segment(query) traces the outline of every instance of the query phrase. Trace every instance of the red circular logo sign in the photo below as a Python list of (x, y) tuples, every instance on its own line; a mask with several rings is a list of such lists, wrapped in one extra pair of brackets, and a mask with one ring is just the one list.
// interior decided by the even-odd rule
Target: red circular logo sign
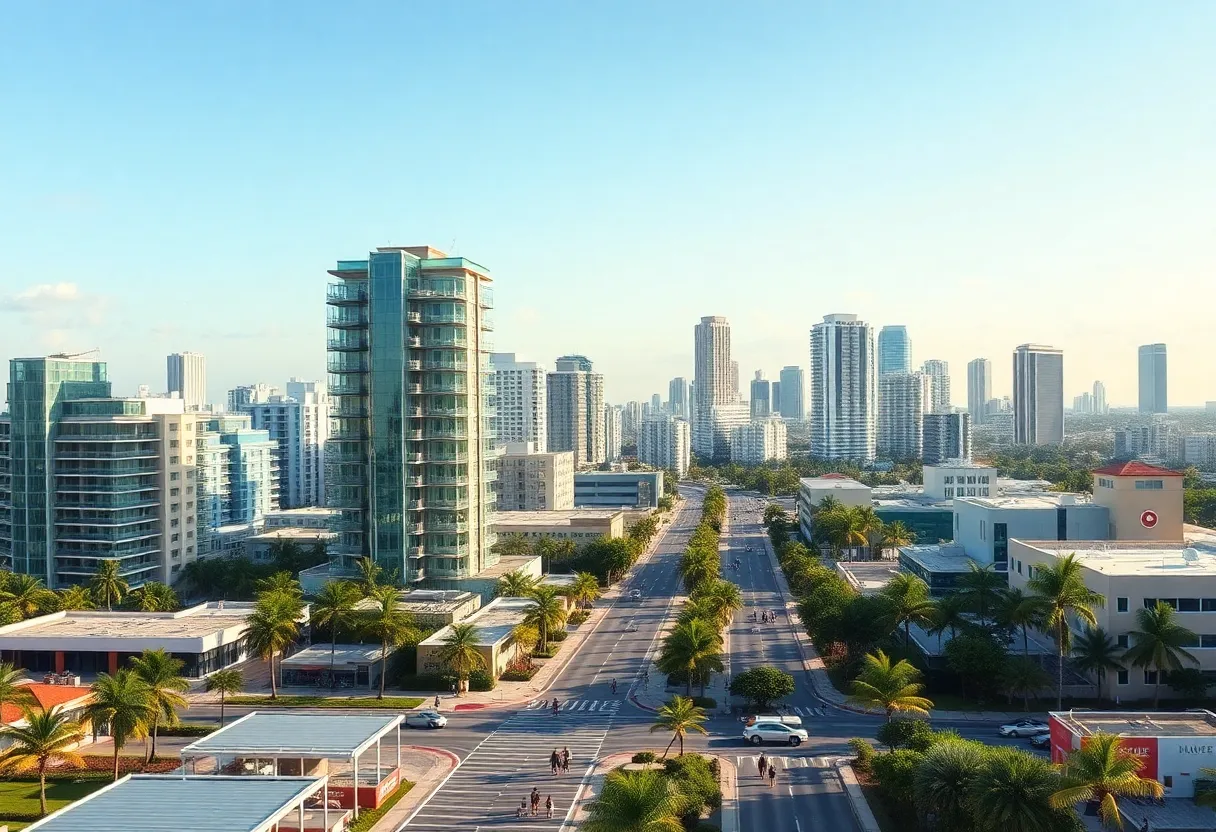
[(1144, 527), (1152, 529), (1158, 523), (1158, 516), (1154, 511), (1146, 510), (1141, 514), (1140, 521)]

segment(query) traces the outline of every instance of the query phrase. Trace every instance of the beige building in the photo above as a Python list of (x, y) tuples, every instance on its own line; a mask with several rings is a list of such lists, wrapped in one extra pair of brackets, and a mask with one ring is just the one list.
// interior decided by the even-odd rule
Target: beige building
[(502, 512), (564, 510), (574, 508), (574, 454), (569, 451), (542, 453), (533, 452), (531, 443), (507, 444), (507, 452), (500, 460), (499, 490), (497, 496), (497, 511)]
[(1178, 541), (1183, 538), (1183, 473), (1135, 461), (1118, 463), (1094, 471), (1093, 503), (1108, 506), (1110, 518), (1110, 538), (1120, 540), (1137, 540)]
[[(523, 622), (528, 609), (536, 603), (528, 598), (501, 597), (495, 599), (462, 623), (475, 625), (477, 636), (477, 650), (483, 657), (485, 669), (497, 678), (517, 655), (517, 647), (512, 638), (513, 629)], [(438, 656), (450, 631), (450, 627), (444, 627), (420, 643), (417, 648), (416, 672), (420, 674), (445, 672), (445, 666)]]
[(533, 540), (546, 537), (558, 540), (572, 540), (581, 544), (601, 537), (618, 538), (624, 536), (626, 530), (625, 513), (621, 510), (578, 509), (563, 511), (500, 511), (495, 517), (495, 530), (500, 539), (510, 535), (516, 535)]

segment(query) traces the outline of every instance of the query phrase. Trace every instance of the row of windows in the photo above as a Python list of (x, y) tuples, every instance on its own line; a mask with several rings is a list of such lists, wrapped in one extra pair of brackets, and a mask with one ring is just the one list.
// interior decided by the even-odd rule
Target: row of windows
[(1114, 489), (1114, 481), (1110, 479), (1106, 478), (1098, 477), (1097, 484), (1101, 487)]
[(1134, 487), (1138, 490), (1163, 490), (1164, 485), (1162, 480), (1137, 480)]
[[(965, 484), (989, 484), (990, 480), (990, 475), (971, 475), (965, 476), (959, 475), (956, 482), (963, 484), (965, 478)], [(955, 477), (952, 475), (948, 475), (943, 478), (943, 484), (951, 484), (955, 483)]]
[(967, 487), (965, 488), (961, 486), (957, 488), (957, 494), (955, 488), (948, 486), (944, 488), (944, 496), (947, 498), (967, 496), (990, 496), (990, 489), (987, 487)]

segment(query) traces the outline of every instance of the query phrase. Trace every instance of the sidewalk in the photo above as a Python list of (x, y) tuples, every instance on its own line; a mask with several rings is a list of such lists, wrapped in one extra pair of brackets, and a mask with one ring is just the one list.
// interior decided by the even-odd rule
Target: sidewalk
[[(623, 765), (631, 762), (632, 752), (609, 755), (596, 761), (593, 765), (587, 782), (582, 788), (574, 801), (562, 827), (576, 827), (587, 819), (590, 805), (594, 802), (608, 773)], [(724, 756), (713, 754), (703, 754), (717, 759), (720, 767), (719, 783), (722, 793), (721, 832), (739, 832), (737, 793), (737, 773), (734, 763)]]
[(372, 826), (370, 832), (392, 832), (404, 823), (418, 806), (443, 782), (459, 763), (459, 757), (450, 751), (424, 746), (403, 746), (403, 751), (408, 750), (408, 754), (403, 756), (402, 775), (404, 779), (414, 783), (413, 787), (398, 803)]
[[(804, 666), (815, 694), (825, 704), (851, 712), (878, 716), (879, 714), (848, 704), (846, 695), (835, 688), (824, 663), (811, 640), (801, 625), (796, 602), (776, 556), (769, 537), (766, 533), (763, 537), (764, 550), (768, 554), (782, 600), (786, 624), (799, 647)], [(1028, 714), (1021, 712), (987, 711), (961, 711), (932, 709), (930, 718), (965, 721), (1009, 721), (1025, 718)]]

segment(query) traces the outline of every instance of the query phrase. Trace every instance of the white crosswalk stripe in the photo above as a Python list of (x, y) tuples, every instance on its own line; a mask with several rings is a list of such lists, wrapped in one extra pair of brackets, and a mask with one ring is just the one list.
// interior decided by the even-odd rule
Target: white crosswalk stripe
[[(765, 759), (778, 770), (784, 770), (802, 768), (834, 769), (840, 761), (849, 758), (843, 755), (789, 755), (776, 753), (771, 755), (765, 755)], [(738, 755), (735, 761), (741, 775), (756, 771), (758, 767), (759, 755)]]
[[(610, 712), (615, 713), (619, 710), (622, 699), (598, 700), (571, 699), (560, 703), (559, 712)], [(540, 699), (529, 702), (525, 707), (524, 711), (551, 711), (551, 700)]]

